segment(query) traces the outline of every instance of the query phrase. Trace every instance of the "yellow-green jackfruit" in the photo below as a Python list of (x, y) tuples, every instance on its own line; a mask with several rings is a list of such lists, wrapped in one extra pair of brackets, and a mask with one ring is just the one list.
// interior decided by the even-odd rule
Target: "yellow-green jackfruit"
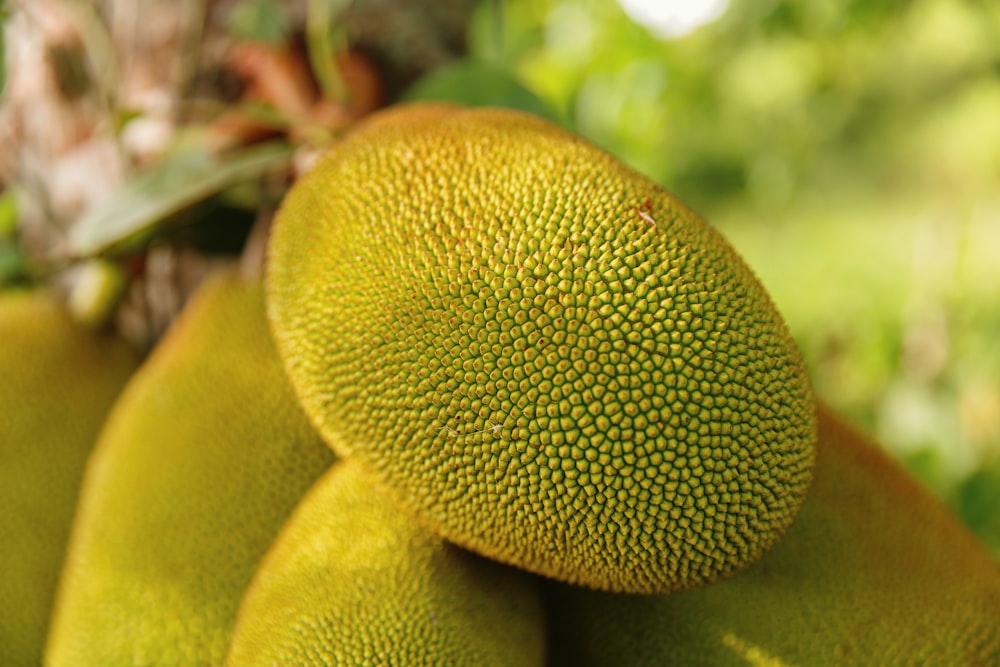
[(226, 665), (230, 667), (272, 666), (305, 667), (378, 665), (384, 667), (528, 667), (544, 665), (544, 615), (535, 577), (458, 549), (416, 525), (367, 476), (359, 464), (350, 460), (338, 464), (318, 482), (291, 518), (260, 567), (242, 605)]
[(789, 526), (808, 489), (816, 429), (810, 388), (798, 350), (765, 291), (731, 246), (704, 221), (665, 191), (595, 147), (548, 122), (522, 113), (497, 109), (453, 110), (416, 105), (377, 115), (337, 146), (286, 195), (271, 241), (267, 304), (279, 349), (306, 410), (335, 450), (356, 456), (428, 527), (460, 545), (495, 559), (566, 581), (609, 590), (660, 592), (685, 588), (737, 571), (759, 557)]
[(93, 447), (111, 404), (138, 363), (138, 357), (120, 340), (88, 330), (73, 321), (56, 295), (33, 291), (0, 294), (0, 663), (6, 667), (37, 667), (41, 661), (55, 590), (64, 556), (86, 458)]
[(547, 587), (551, 617), (552, 665), (559, 667), (658, 667), (665, 664), (719, 666), (735, 665), (788, 666), (1000, 665), (1000, 568), (957, 520), (885, 455), (824, 406), (819, 409), (819, 446), (812, 491), (795, 522), (777, 545), (752, 567), (729, 580), (668, 596), (627, 596), (587, 591), (557, 584)]
[(332, 462), (332, 453), (322, 444), (299, 407), (274, 350), (267, 327), (260, 281), (248, 283), (226, 274), (204, 285), (127, 387), (114, 408), (88, 467), (60, 589), (47, 652), (48, 666), (221, 665), (238, 602), (258, 562), (299, 498)]

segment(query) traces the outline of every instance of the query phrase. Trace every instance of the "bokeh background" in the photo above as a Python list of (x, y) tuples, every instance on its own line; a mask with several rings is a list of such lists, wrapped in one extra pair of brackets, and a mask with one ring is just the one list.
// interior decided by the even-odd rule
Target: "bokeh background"
[(818, 394), (872, 434), (966, 520), (1000, 556), (1000, 3), (970, 0), (707, 0), (703, 2), (660, 0), (511, 0), (482, 6), (471, 33), (472, 54), (508, 70), (567, 124), (667, 187), (717, 225), (740, 250), (768, 288), (802, 348)]

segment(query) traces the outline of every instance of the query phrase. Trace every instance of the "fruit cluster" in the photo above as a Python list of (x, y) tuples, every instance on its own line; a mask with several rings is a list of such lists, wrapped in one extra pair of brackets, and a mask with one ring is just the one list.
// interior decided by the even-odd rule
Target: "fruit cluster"
[(46, 665), (355, 665), (994, 664), (1000, 660), (1000, 571), (970, 535), (887, 459), (815, 400), (797, 348), (765, 291), (734, 250), (690, 208), (603, 152), (546, 121), (518, 112), (416, 104), (383, 111), (362, 123), (289, 191), (275, 222), (265, 282), (228, 272), (207, 282), (142, 366), (119, 343), (78, 331), (46, 296), (5, 295), (0, 302), (0, 396), (11, 419), (1, 423), (5, 580), (0, 590), (0, 655), (8, 665), (37, 664), (44, 645)]

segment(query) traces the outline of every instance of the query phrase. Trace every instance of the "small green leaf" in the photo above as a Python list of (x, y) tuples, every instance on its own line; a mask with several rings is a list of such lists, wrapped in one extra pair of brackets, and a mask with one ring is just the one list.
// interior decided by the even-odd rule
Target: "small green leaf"
[(228, 32), (238, 39), (249, 41), (258, 41), (272, 43), (283, 43), (291, 31), (291, 24), (286, 10), (280, 3), (273, 0), (245, 0), (236, 5), (229, 14), (227, 24)]
[(992, 465), (982, 468), (971, 476), (960, 488), (958, 508), (961, 515), (969, 526), (995, 555), (1000, 560), (1000, 460), (996, 460)]
[(7, 288), (12, 285), (26, 281), (29, 275), (29, 262), (18, 242), (18, 221), (17, 200), (13, 189), (8, 188), (0, 193), (0, 288)]
[(164, 220), (190, 206), (233, 185), (252, 180), (272, 171), (287, 166), (292, 156), (293, 148), (282, 142), (270, 142), (234, 153), (218, 162), (201, 149), (168, 155), (151, 170), (140, 174), (103, 202), (92, 209), (75, 225), (69, 236), (70, 254), (83, 257), (97, 255), (154, 230)]
[(16, 201), (13, 190), (9, 189), (0, 193), (0, 238), (5, 237), (13, 236), (17, 229), (17, 210)]
[(446, 67), (438, 69), (415, 83), (404, 96), (405, 101), (445, 101), (473, 107), (492, 106), (511, 108), (529, 112), (559, 123), (565, 122), (558, 115), (533, 93), (518, 82), (510, 72), (498, 66), (474, 60), (464, 59)]
[(0, 239), (0, 288), (5, 288), (23, 282), (28, 279), (29, 268), (27, 260), (19, 246), (8, 240)]

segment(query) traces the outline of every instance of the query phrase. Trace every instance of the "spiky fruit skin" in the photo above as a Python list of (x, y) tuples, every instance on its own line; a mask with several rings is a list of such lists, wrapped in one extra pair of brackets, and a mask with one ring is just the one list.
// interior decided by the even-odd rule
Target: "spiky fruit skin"
[(762, 286), (723, 237), (667, 192), (590, 144), (537, 117), (498, 109), (452, 110), (414, 105), (373, 120), (333, 149), (285, 198), (270, 244), (268, 306), (279, 349), (306, 410), (335, 450), (359, 457), (419, 520), (446, 538), (483, 555), (565, 581), (602, 589), (652, 593), (687, 588), (735, 572), (757, 559), (789, 526), (808, 488), (815, 436), (810, 387), (797, 349)]
[(258, 571), (242, 605), (226, 666), (235, 667), (282, 665), (288, 667), (351, 667), (362, 665), (410, 667), (440, 667), (472, 665), (487, 667), (539, 667), (544, 664), (544, 615), (535, 577), (456, 548), (414, 523), (371, 481), (357, 462), (349, 460), (335, 466), (306, 497), (284, 529)]
[(814, 665), (819, 666), (1000, 665), (1000, 569), (957, 519), (867, 440), (826, 407), (820, 405), (818, 458), (811, 492), (796, 521), (773, 550), (740, 576), (700, 589), (667, 596), (623, 596), (582, 590), (556, 584), (548, 586), (553, 666), (584, 667), (687, 665)]
[(52, 666), (220, 665), (240, 598), (256, 566), (299, 498), (332, 462), (332, 453), (322, 444), (299, 407), (274, 350), (265, 319), (262, 286), (227, 274), (203, 285), (115, 405), (88, 467), (57, 603), (45, 664)]
[(0, 662), (6, 667), (36, 667), (40, 664), (55, 591), (66, 547), (86, 458), (92, 449), (110, 406), (138, 363), (138, 356), (121, 340), (95, 333), (74, 322), (54, 293), (35, 291), (0, 294)]

